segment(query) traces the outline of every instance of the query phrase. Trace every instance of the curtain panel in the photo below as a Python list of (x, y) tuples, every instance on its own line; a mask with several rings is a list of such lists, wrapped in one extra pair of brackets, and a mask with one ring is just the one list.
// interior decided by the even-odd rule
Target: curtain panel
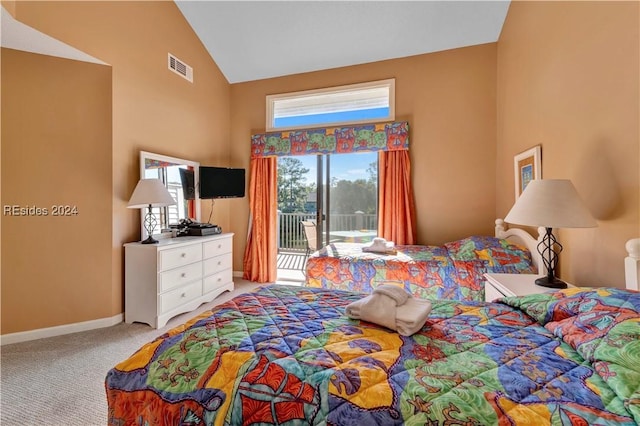
[(411, 169), (409, 151), (394, 151), (392, 152), (380, 152), (379, 157), (379, 206), (378, 235), (399, 245), (414, 245), (416, 240), (415, 215), (415, 206), (411, 181)]
[(350, 153), (363, 152), (408, 150), (409, 142), (409, 126), (407, 121), (352, 126), (297, 130), (265, 133), (252, 135), (251, 146), (251, 159), (255, 158), (287, 156)]
[(277, 274), (276, 266), (277, 260), (276, 234), (277, 206), (274, 201), (277, 197), (277, 181), (276, 177), (277, 163), (276, 157), (270, 158), (256, 158), (251, 160), (250, 170), (249, 193), (250, 214), (248, 235), (243, 262), (243, 278), (254, 282), (265, 283), (275, 281)]

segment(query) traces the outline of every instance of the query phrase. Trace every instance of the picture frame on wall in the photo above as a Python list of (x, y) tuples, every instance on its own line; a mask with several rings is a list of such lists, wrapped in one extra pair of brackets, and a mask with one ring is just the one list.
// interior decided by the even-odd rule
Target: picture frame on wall
[(514, 156), (515, 188), (515, 198), (517, 199), (524, 190), (530, 181), (534, 179), (541, 179), (541, 145), (537, 145), (525, 151)]

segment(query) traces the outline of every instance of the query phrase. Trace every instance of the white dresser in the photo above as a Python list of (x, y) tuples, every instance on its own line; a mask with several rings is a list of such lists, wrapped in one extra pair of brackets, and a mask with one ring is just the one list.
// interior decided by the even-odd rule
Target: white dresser
[(179, 314), (193, 310), (203, 303), (211, 301), (224, 291), (235, 289), (232, 277), (232, 233), (224, 233), (219, 235), (196, 237), (179, 237), (160, 240), (159, 244), (126, 243), (125, 248), (125, 323), (142, 322), (148, 324), (155, 328), (163, 327), (169, 319)]

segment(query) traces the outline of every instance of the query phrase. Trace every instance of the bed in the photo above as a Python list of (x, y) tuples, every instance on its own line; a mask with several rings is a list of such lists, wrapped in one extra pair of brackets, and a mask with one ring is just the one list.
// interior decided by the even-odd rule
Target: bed
[(306, 266), (305, 286), (321, 288), (347, 290), (368, 293), (382, 283), (394, 283), (416, 297), (431, 299), (474, 300), (479, 301), (484, 300), (484, 273), (537, 273), (542, 263), (536, 247), (538, 240), (522, 229), (508, 229), (503, 219), (496, 219), (495, 237), (474, 236), (436, 246), (414, 245), (397, 245), (395, 254), (381, 254), (363, 251), (364, 244), (352, 243), (332, 243), (309, 256)]
[[(109, 371), (105, 379), (109, 424), (206, 425), (275, 424), (380, 425), (409, 424), (450, 425), (534, 424), (635, 425), (640, 422), (640, 291), (620, 288), (572, 288), (550, 293), (500, 299), (494, 302), (435, 300), (429, 318), (419, 332), (405, 337), (375, 324), (350, 319), (343, 314), (345, 306), (363, 296), (351, 291), (272, 285), (239, 296), (158, 337)], [(627, 287), (638, 289), (639, 249), (626, 259)], [(640, 238), (633, 245), (634, 251), (640, 247)]]

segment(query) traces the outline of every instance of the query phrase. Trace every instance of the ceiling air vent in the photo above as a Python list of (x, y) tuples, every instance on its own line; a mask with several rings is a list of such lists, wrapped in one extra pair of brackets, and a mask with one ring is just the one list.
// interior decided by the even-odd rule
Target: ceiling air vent
[(177, 58), (169, 52), (168, 57), (168, 68), (172, 71), (188, 80), (188, 81), (193, 82), (193, 68)]

